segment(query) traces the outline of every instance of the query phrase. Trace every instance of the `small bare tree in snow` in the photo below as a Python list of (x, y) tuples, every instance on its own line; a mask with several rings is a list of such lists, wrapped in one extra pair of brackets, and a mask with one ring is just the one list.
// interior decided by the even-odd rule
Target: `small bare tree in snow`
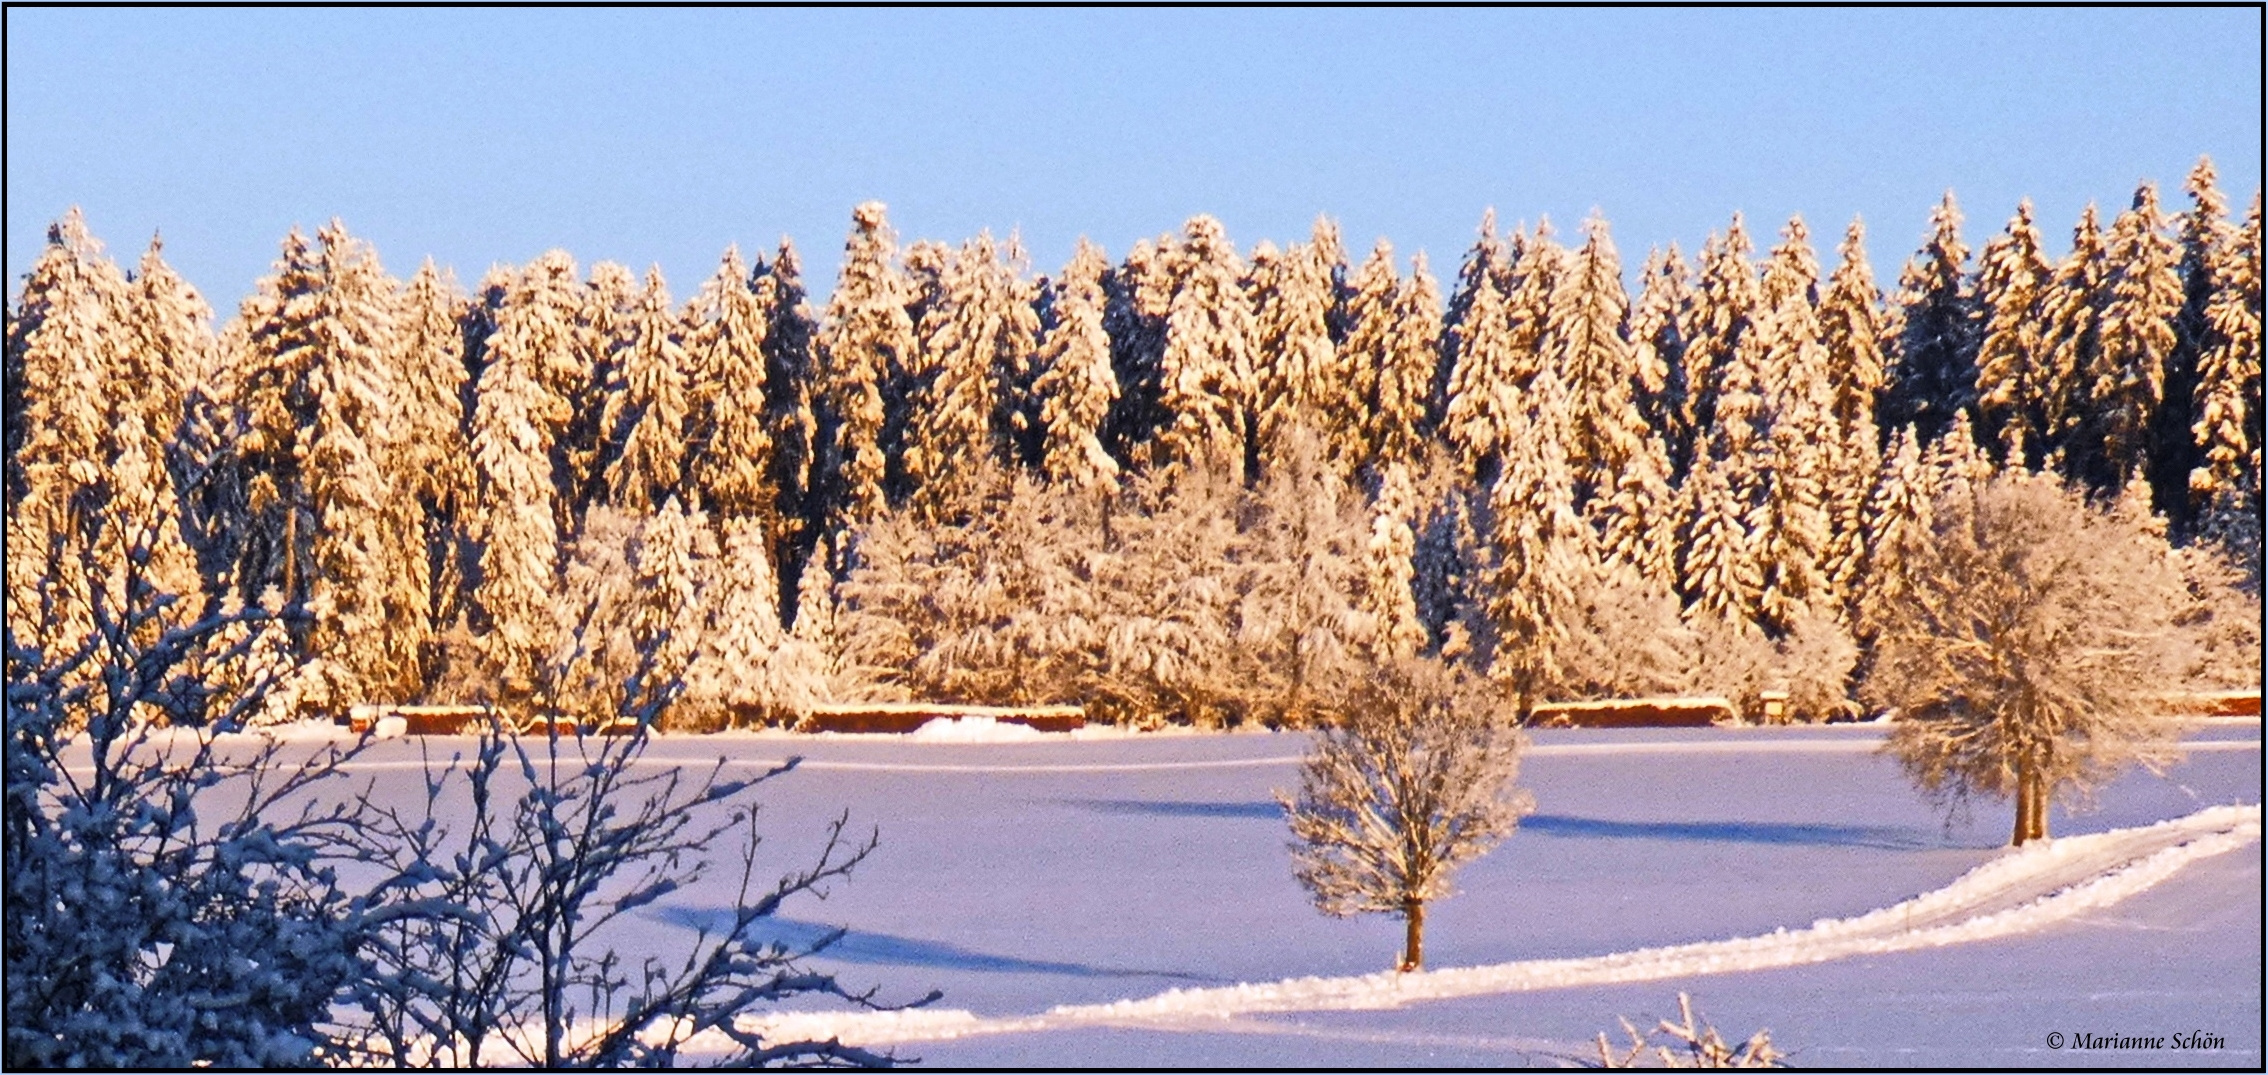
[(2080, 797), (2137, 762), (2155, 771), (2175, 758), (2176, 725), (2164, 713), (2164, 691), (2175, 684), (2187, 646), (2181, 622), (2191, 601), (2169, 547), (2135, 511), (2099, 511), (2053, 481), (2016, 470), (1941, 497), (1923, 554), (1902, 581), (1903, 598), (1880, 611), (1876, 658), (1864, 689), (1872, 702), (1901, 711), (1887, 747), (1926, 793), (1959, 809), (1975, 793), (2016, 799), (2013, 844), (2047, 836), (2047, 809), (2053, 797)]
[(1295, 873), (1324, 913), (1337, 917), (1366, 912), (1398, 914), (1406, 921), (1406, 943), (1399, 970), (1422, 969), (1424, 904), (1450, 895), (1454, 870), (1495, 846), (1532, 808), (1532, 796), (1514, 786), (1524, 739), (1512, 724), (1500, 693), (1485, 681), (1433, 661), (1411, 659), (1380, 664), (1335, 700), (1304, 764), (1298, 797), (1277, 793), (1297, 842), (1291, 844)]

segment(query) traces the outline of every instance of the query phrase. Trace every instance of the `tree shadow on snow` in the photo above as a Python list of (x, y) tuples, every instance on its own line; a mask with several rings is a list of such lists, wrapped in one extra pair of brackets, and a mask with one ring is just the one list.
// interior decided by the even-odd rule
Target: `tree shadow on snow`
[(1281, 807), (1273, 801), (1235, 802), (1215, 802), (1069, 799), (1057, 801), (1063, 804), (1106, 814), (1124, 814), (1167, 817), (1218, 818), (1281, 820), (1284, 816)]
[[(857, 964), (918, 966), (977, 972), (1050, 974), (1094, 978), (1151, 977), (1214, 983), (1223, 979), (1195, 973), (1095, 966), (1081, 963), (1035, 960), (977, 952), (948, 943), (855, 930), (848, 932), (819, 954), (819, 958)], [(836, 929), (832, 925), (768, 917), (755, 923), (747, 933), (754, 940), (779, 944), (794, 951), (805, 950)], [(732, 917), (729, 911), (669, 907), (656, 916), (681, 927), (707, 930), (714, 935), (730, 928)]]
[(1518, 829), (1548, 836), (1575, 838), (1642, 839), (1690, 842), (1723, 842), (1771, 845), (1843, 847), (1895, 850), (1947, 849), (1968, 846), (1927, 830), (1910, 827), (1756, 822), (1633, 822), (1537, 813), (1521, 820)]

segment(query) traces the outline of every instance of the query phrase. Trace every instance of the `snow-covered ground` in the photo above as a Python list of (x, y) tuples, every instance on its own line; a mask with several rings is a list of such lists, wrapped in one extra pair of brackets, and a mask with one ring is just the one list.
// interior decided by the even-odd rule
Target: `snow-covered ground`
[[(1881, 727), (1539, 732), (1523, 775), (1538, 810), (1502, 847), (1462, 872), (1459, 893), (1429, 911), (1427, 975), (1388, 975), (1401, 924), (1381, 915), (1338, 921), (1316, 914), (1289, 872), (1273, 789), (1291, 787), (1304, 740), (1296, 735), (1043, 736), (965, 728), (923, 737), (663, 737), (649, 751), (652, 763), (764, 762), (801, 752), (806, 765), (772, 785), (761, 821), (769, 867), (801, 863), (835, 813), (880, 829), (882, 846), (852, 880), (775, 924), (782, 939), (809, 938), (833, 923), (852, 931), (819, 965), (889, 1001), (944, 990), (931, 1009), (882, 1017), (815, 1009), (778, 1022), (779, 1029), (840, 1034), (944, 1065), (1409, 1065), (1542, 1063), (1589, 1054), (1594, 1033), (1670, 1013), (1682, 989), (1732, 1038), (1764, 1026), (1802, 1065), (2261, 1064), (2261, 735), (2257, 721), (2199, 726), (2189, 759), (2162, 777), (2134, 773), (2106, 791), (2092, 814), (2054, 813), (2055, 842), (2006, 852), (2007, 807), (1983, 803), (1969, 822), (1946, 826), (1878, 753)], [(728, 894), (695, 890), (653, 908), (617, 941), (628, 951), (666, 952), (687, 929), (719, 918)], [(2221, 1051), (2078, 1052), (2048, 1048), (2049, 1033), (2163, 1036), (2201, 1031), (2226, 1043)], [(385, 795), (418, 793), (419, 740), (379, 743), (357, 766)], [(421, 742), (445, 757), (452, 740)]]

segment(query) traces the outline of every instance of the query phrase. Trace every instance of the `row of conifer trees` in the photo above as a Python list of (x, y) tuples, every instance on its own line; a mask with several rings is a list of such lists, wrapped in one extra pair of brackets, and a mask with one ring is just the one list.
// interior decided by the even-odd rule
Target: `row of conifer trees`
[[(58, 223), (9, 314), (6, 359), (9, 629), (50, 646), (86, 630), (83, 562), (142, 557), (162, 589), (297, 611), (268, 648), (294, 671), (286, 706), (512, 697), (560, 667), (562, 646), (668, 653), (710, 701), (791, 711), (825, 695), (881, 689), (971, 697), (1096, 690), (1096, 680), (936, 675), (938, 599), (904, 593), (914, 563), (936, 570), (956, 534), (1068, 541), (1065, 532), (1005, 526), (1088, 502), (1098, 555), (1154, 557), (1128, 594), (1205, 573), (1163, 518), (1225, 514), (1239, 531), (1294, 531), (1203, 546), (1228, 563), (1225, 630), (1266, 671), (1343, 649), (1447, 652), (1538, 699), (1634, 689), (1731, 689), (1721, 682), (1582, 671), (1580, 630), (1632, 605), (1670, 610), (1624, 631), (1730, 632), (1780, 654), (1780, 679), (1804, 676), (1792, 651), (1824, 650), (1820, 713), (1863, 662), (1868, 602), (1885, 596), (1934, 494), (2003, 465), (2048, 470), (2161, 519), (2173, 541), (2232, 552), (2258, 582), (2261, 403), (2261, 198), (2234, 222), (2202, 161), (2172, 215), (2148, 183), (2107, 223), (2089, 206), (2063, 259), (2051, 259), (2027, 202), (1973, 259), (1949, 193), (1890, 295), (1878, 289), (1854, 221), (1825, 271), (1799, 218), (1761, 256), (1738, 215), (1689, 262), (1675, 246), (1648, 254), (1632, 292), (1601, 217), (1564, 243), (1546, 223), (1500, 235), (1491, 214), (1445, 295), (1420, 254), (1405, 271), (1383, 239), (1356, 264), (1326, 219), (1305, 242), (1238, 251), (1208, 216), (1111, 261), (1084, 240), (1059, 274), (1033, 277), (1015, 240), (896, 244), (879, 203), (858, 206), (833, 295), (814, 311), (791, 243), (749, 264), (734, 250), (682, 307), (659, 276), (552, 254), (489, 274), (467, 295), (429, 262), (404, 283), (340, 225), (287, 237), (274, 271), (223, 325), (151, 245), (135, 272), (118, 269), (74, 213)], [(1125, 614), (1085, 645), (1162, 683), (1203, 632), (1177, 643), (1155, 611)], [(1076, 564), (1019, 601), (1028, 610), (1099, 576)], [(1124, 710), (1193, 709), (1190, 690), (1123, 694)], [(993, 664), (1042, 661), (1048, 644), (1025, 642)], [(1332, 523), (1296, 505), (1322, 488)], [(91, 527), (105, 511), (143, 526)]]

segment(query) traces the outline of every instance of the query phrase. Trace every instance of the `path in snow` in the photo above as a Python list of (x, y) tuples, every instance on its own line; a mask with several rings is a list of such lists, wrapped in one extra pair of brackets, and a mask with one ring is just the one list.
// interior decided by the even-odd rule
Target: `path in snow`
[(778, 1014), (756, 1023), (768, 1038), (840, 1040), (877, 1046), (995, 1034), (1105, 1027), (1220, 1031), (1242, 1014), (1394, 1009), (1414, 1002), (1770, 969), (1979, 941), (2030, 932), (2145, 891), (2194, 861), (2244, 846), (2261, 838), (2261, 806), (2218, 806), (2157, 824), (2052, 840), (2002, 855), (1939, 889), (1867, 914), (1752, 937), (1649, 948), (1583, 958), (1531, 960), (1405, 975), (1393, 973), (1171, 990), (1148, 998), (1059, 1007), (1032, 1016), (989, 1018), (961, 1010)]

